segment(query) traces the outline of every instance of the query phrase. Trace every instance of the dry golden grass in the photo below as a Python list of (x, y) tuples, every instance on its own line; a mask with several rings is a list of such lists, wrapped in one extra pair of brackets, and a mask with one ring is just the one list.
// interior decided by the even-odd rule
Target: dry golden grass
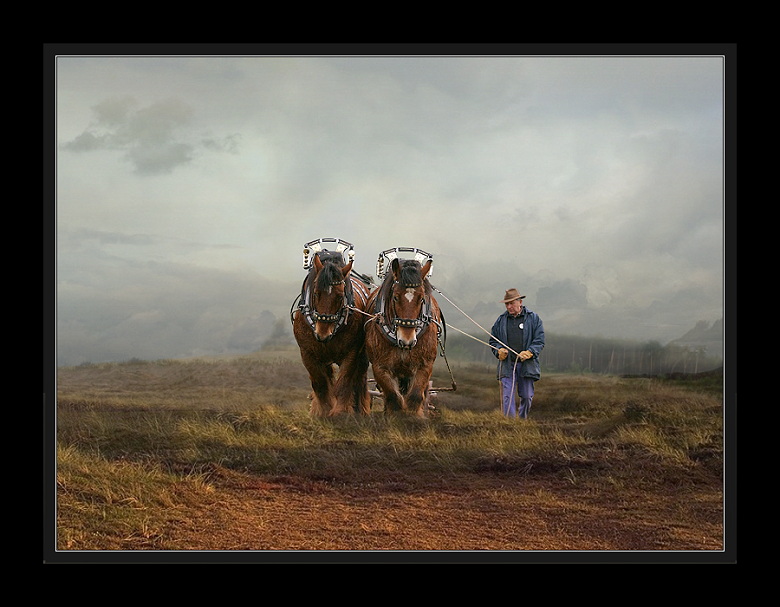
[[(379, 409), (367, 418), (316, 420), (307, 416), (307, 377), (299, 361), (257, 356), (223, 360), (164, 361), (64, 368), (58, 372), (56, 527), (52, 559), (97, 559), (112, 555), (170, 561), (202, 555), (207, 560), (229, 557), (291, 562), (360, 556), (359, 561), (426, 558), (537, 560), (595, 555), (600, 561), (646, 556), (708, 562), (730, 557), (725, 535), (722, 397), (713, 388), (658, 380), (592, 376), (548, 375), (538, 384), (532, 419), (524, 423), (503, 419), (497, 411), (495, 381), (489, 368), (469, 366), (454, 367), (459, 390), (438, 395), (440, 415), (430, 420), (386, 419)], [(435, 385), (446, 385), (447, 375), (438, 377)]]

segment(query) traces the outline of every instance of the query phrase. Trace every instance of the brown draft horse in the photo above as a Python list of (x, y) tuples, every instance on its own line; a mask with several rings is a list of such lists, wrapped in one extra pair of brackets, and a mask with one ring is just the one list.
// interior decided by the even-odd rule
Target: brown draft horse
[(423, 417), (429, 394), (429, 384), (437, 354), (439, 333), (442, 328), (442, 316), (427, 276), (433, 261), (429, 259), (423, 267), (418, 260), (402, 260), (395, 258), (380, 287), (371, 294), (365, 308), (366, 313), (374, 317), (366, 323), (366, 349), (376, 382), (383, 394), (386, 413), (404, 412)]
[[(313, 416), (324, 417), (353, 412), (369, 414), (371, 401), (367, 385), (368, 362), (364, 342), (364, 319), (351, 308), (363, 309), (368, 298), (368, 290), (360, 280), (351, 276), (352, 260), (345, 265), (341, 254), (324, 250), (315, 254), (310, 270), (303, 284), (299, 306), (293, 315), (293, 331), (304, 365), (308, 371), (313, 392), (310, 411)], [(335, 373), (334, 365), (338, 365), (338, 374)]]

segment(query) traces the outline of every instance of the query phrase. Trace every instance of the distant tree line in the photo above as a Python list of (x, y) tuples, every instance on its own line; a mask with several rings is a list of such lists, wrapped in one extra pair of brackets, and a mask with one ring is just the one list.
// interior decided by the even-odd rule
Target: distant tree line
[[(642, 342), (592, 337), (554, 335), (547, 333), (546, 344), (540, 359), (542, 370), (549, 372), (585, 372), (620, 375), (659, 375), (675, 373), (698, 373), (718, 368), (723, 364), (721, 352), (714, 355), (702, 347), (687, 346), (671, 343), (665, 346), (655, 341)], [(487, 335), (476, 336), (474, 340), (461, 334), (448, 333), (446, 344), (447, 359), (469, 362), (496, 362), (491, 348), (481, 342), (489, 341)]]

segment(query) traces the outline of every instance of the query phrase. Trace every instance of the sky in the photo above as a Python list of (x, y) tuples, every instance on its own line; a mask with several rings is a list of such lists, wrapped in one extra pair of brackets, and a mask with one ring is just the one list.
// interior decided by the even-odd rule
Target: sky
[(433, 284), (443, 295), (448, 325), (481, 337), (503, 310), (503, 291), (514, 287), (526, 295), (525, 305), (542, 316), (547, 334), (595, 336), (668, 343), (701, 322), (713, 323), (724, 316), (724, 57), (719, 55), (264, 55), (152, 55), (127, 53), (122, 55), (60, 54), (54, 60), (56, 354), (58, 365), (240, 353), (258, 350), (277, 326), (291, 335), (289, 313), (303, 279), (303, 243), (319, 238), (340, 238), (355, 245), (355, 270), (374, 275), (378, 253), (392, 247), (417, 247), (434, 255)]

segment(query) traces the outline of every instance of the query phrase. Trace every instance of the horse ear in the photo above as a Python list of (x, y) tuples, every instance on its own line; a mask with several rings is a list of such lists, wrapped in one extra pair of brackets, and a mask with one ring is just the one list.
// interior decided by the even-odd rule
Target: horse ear
[(398, 259), (399, 258), (393, 258), (391, 262), (391, 269), (396, 280), (400, 279), (400, 263)]
[(430, 258), (427, 263), (422, 267), (421, 272), (421, 279), (425, 280), (428, 275), (429, 272), (432, 264), (432, 260)]
[(348, 264), (343, 267), (341, 271), (343, 276), (346, 278), (349, 274), (352, 268), (353, 264), (353, 260), (350, 260)]
[(323, 265), (319, 257), (319, 253), (316, 253), (314, 257), (314, 265), (316, 269), (318, 272), (322, 269)]

